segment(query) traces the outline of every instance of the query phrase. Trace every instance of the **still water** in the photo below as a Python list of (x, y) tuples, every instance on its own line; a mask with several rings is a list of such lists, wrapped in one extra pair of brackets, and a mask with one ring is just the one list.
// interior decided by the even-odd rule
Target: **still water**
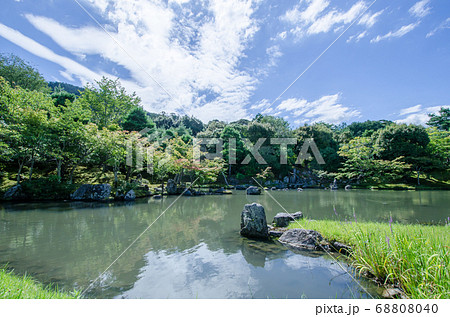
[[(276, 243), (266, 243), (249, 240), (239, 236), (240, 213), (245, 203), (258, 202), (265, 207), (268, 220), (282, 210), (269, 195), (247, 196), (241, 191), (235, 191), (233, 195), (193, 197), (183, 197), (175, 202), (175, 196), (162, 200), (146, 199), (127, 204), (73, 203), (0, 204), (0, 264), (6, 263), (18, 273), (27, 273), (44, 283), (55, 283), (65, 290), (84, 289), (104, 271), (107, 271), (85, 294), (92, 298), (352, 298), (369, 297), (366, 291), (376, 297), (376, 287), (363, 279), (353, 280), (329, 255), (309, 252), (295, 253)], [(289, 211), (302, 211), (306, 217), (314, 219), (354, 219), (387, 222), (391, 214), (395, 221), (406, 223), (442, 223), (450, 214), (450, 192), (442, 191), (405, 192), (383, 191), (338, 191), (306, 190), (302, 192), (292, 191), (276, 191), (270, 193)], [(142, 235), (132, 247), (107, 270), (108, 266), (153, 222), (149, 230)], [(173, 206), (157, 220), (160, 214), (174, 202)], [(344, 262), (340, 262), (345, 269), (352, 271)]]

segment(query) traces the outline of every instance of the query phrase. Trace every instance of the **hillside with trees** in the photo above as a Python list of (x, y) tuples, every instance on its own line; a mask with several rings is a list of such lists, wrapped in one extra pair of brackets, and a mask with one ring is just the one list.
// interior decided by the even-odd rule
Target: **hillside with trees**
[[(279, 183), (284, 180), (303, 186), (326, 186), (335, 179), (343, 184), (366, 186), (389, 184), (406, 184), (412, 186), (448, 187), (450, 160), (450, 108), (442, 108), (438, 114), (430, 114), (429, 127), (401, 124), (384, 120), (335, 125), (320, 122), (292, 129), (287, 121), (278, 117), (257, 114), (252, 120), (241, 120), (229, 123), (213, 120), (206, 124), (191, 116), (162, 113), (148, 113), (137, 94), (126, 91), (118, 79), (103, 78), (74, 92), (73, 86), (46, 82), (41, 74), (28, 63), (13, 55), (0, 55), (0, 143), (1, 187), (3, 191), (17, 183), (34, 188), (47, 187), (47, 192), (70, 192), (74, 185), (87, 182), (109, 182), (117, 187), (130, 182), (133, 177), (142, 177), (149, 183), (159, 184), (175, 178), (178, 182), (191, 181), (198, 177), (204, 183), (224, 182), (224, 176), (230, 184), (251, 182), (252, 176), (263, 175), (263, 180), (269, 184)], [(192, 154), (193, 140), (197, 138), (223, 138), (223, 159), (195, 161)], [(297, 157), (304, 143), (312, 137), (326, 164), (319, 164), (315, 159), (299, 161)], [(127, 146), (138, 144), (153, 156), (144, 156), (142, 164), (127, 164)], [(295, 138), (296, 144), (287, 145), (285, 163), (280, 163), (281, 147), (270, 143), (271, 138)], [(263, 161), (247, 160), (254, 144), (258, 144)], [(230, 140), (234, 140), (236, 147), (234, 157), (230, 156)], [(203, 156), (214, 147), (203, 146)], [(148, 165), (153, 170), (150, 174), (147, 169)]]

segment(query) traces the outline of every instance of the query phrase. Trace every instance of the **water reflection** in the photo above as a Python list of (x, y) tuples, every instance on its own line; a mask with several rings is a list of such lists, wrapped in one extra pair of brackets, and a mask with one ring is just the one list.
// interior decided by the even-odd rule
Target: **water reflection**
[[(300, 298), (334, 298), (362, 296), (360, 287), (347, 275), (342, 275), (342, 271), (329, 257), (312, 253), (296, 254), (275, 243), (255, 242), (238, 236), (240, 213), (244, 204), (257, 201), (265, 205), (268, 220), (282, 209), (267, 195), (249, 197), (237, 191), (234, 195), (181, 198), (118, 260), (88, 293), (89, 297), (162, 298)], [(150, 199), (133, 203), (114, 203), (108, 204), (74, 202), (29, 204), (5, 204), (0, 207), (0, 263), (7, 263), (19, 273), (28, 272), (44, 283), (53, 282), (66, 289), (86, 287), (149, 225), (173, 202), (174, 197), (161, 200)], [(333, 207), (341, 219), (353, 218), (353, 212), (361, 220), (387, 221), (391, 213), (398, 222), (437, 222), (448, 217), (449, 196), (447, 192), (373, 192), (369, 191), (335, 192), (306, 190), (302, 192), (273, 192), (274, 196), (290, 211), (302, 210), (307, 217), (318, 219), (335, 217)]]

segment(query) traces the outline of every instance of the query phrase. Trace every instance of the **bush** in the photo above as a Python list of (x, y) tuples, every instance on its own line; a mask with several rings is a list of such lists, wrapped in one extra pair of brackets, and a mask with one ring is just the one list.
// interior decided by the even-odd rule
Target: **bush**
[(51, 200), (70, 199), (70, 194), (76, 190), (77, 186), (73, 184), (69, 184), (65, 182), (59, 182), (57, 176), (51, 176), (46, 178), (42, 178), (24, 181), (21, 184), (23, 191), (24, 195), (30, 200)]

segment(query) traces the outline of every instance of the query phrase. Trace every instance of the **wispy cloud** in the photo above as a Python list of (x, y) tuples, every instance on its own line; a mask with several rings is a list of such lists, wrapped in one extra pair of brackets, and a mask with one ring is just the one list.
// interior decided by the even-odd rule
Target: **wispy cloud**
[(51, 61), (61, 66), (65, 71), (61, 71), (61, 75), (67, 79), (71, 80), (75, 75), (82, 83), (86, 83), (98, 79), (103, 75), (107, 75), (106, 73), (100, 72), (95, 72), (67, 57), (56, 54), (55, 52), (32, 39), (24, 35), (20, 32), (0, 23), (0, 36), (1, 36), (38, 57)]
[(431, 7), (430, 9), (429, 4), (430, 0), (421, 0), (416, 3), (409, 9), (409, 13), (413, 16), (417, 17), (418, 18), (422, 18), (426, 16), (431, 13)]
[[(24, 15), (33, 26), (50, 37), (61, 47), (72, 54), (82, 65), (84, 57), (97, 56), (124, 68), (128, 73), (127, 80), (135, 84), (127, 83), (126, 88), (132, 87), (142, 98), (147, 111), (176, 111), (181, 103), (185, 112), (196, 116), (205, 121), (215, 118), (228, 121), (248, 116), (246, 108), (258, 82), (256, 77), (240, 67), (241, 60), (246, 57), (245, 52), (259, 27), (257, 20), (253, 16), (261, 0), (222, 0), (206, 2), (175, 0), (167, 2), (136, 0), (123, 1), (93, 0), (84, 0), (89, 10), (95, 10), (106, 21), (108, 32), (132, 55), (132, 59), (99, 27), (86, 26), (70, 27), (52, 18), (28, 14)], [(280, 48), (273, 46), (266, 51), (269, 64), (274, 65), (281, 54)], [(62, 75), (67, 79), (80, 77), (80, 71), (75, 67), (66, 67)], [(155, 79), (177, 99), (172, 101), (161, 88), (155, 84), (148, 74)], [(52, 55), (51, 60), (59, 59)], [(265, 68), (266, 64), (257, 67)]]
[[(286, 11), (281, 20), (289, 24), (291, 28), (287, 31), (291, 33), (298, 39), (307, 36), (322, 33), (326, 33), (330, 31), (338, 31), (355, 20), (362, 12), (367, 9), (368, 4), (364, 1), (359, 1), (354, 4), (347, 10), (337, 9), (330, 6), (330, 2), (326, 0), (305, 0), (296, 5), (292, 8)], [(364, 20), (359, 24), (372, 25), (375, 23), (377, 18), (383, 11), (371, 15), (368, 13), (363, 16)]]
[(333, 95), (328, 95), (312, 101), (308, 101), (304, 99), (299, 99), (293, 98), (285, 100), (279, 105), (277, 106), (276, 110), (284, 112), (289, 112), (290, 117), (294, 117), (294, 123), (297, 124), (319, 122), (333, 123), (337, 124), (360, 116), (360, 111), (342, 105), (339, 101), (342, 95), (338, 94)]
[(428, 38), (434, 35), (438, 32), (445, 29), (450, 29), (450, 18), (448, 18), (444, 21), (437, 27), (428, 33), (426, 36)]
[(395, 31), (391, 31), (384, 35), (379, 35), (370, 41), (371, 43), (375, 43), (379, 42), (383, 40), (394, 38), (398, 38), (402, 37), (416, 28), (420, 23), (421, 22), (415, 22), (417, 23), (412, 23), (401, 27)]
[(441, 107), (450, 107), (450, 106), (439, 106), (427, 107), (423, 107), (423, 105), (415, 105), (417, 106), (408, 107), (401, 110), (398, 116), (402, 117), (394, 122), (401, 123), (412, 124), (425, 125), (429, 120), (429, 115), (427, 114), (433, 113), (437, 113)]

